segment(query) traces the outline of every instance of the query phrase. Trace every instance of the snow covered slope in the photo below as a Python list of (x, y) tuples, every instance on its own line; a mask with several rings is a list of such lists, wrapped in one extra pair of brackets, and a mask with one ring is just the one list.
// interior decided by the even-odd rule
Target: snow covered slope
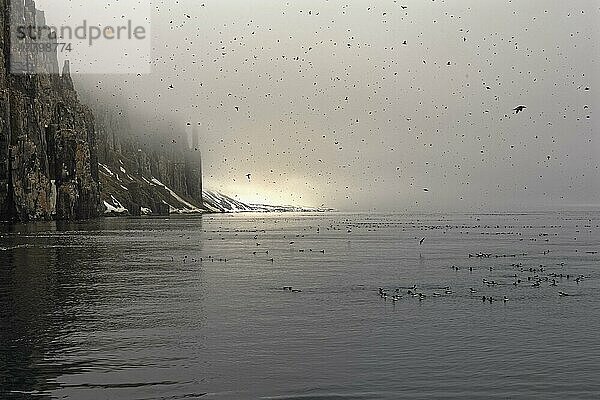
[(258, 204), (249, 204), (241, 202), (221, 193), (204, 189), (203, 194), (204, 207), (209, 211), (214, 212), (234, 213), (241, 212), (318, 212), (333, 211), (332, 209), (320, 208), (289, 206), (282, 206)]
[(101, 197), (105, 210), (105, 215), (159, 215), (193, 213), (203, 213), (200, 202), (174, 190), (152, 175), (145, 176), (135, 172), (119, 159), (119, 166), (99, 164), (99, 172), (101, 183)]
[(136, 172), (123, 161), (119, 160), (117, 165), (98, 164), (101, 181), (101, 195), (105, 210), (105, 215), (155, 215), (178, 214), (201, 213), (205, 212), (224, 213), (257, 212), (315, 212), (332, 211), (328, 209), (243, 203), (231, 197), (215, 191), (207, 190), (202, 190), (203, 204), (196, 200), (177, 191), (154, 176), (145, 176)]

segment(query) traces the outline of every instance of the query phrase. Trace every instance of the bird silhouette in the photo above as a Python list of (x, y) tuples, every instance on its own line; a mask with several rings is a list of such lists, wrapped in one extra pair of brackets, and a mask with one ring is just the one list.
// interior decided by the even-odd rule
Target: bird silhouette
[(527, 107), (523, 105), (520, 105), (518, 106), (513, 109), (515, 112), (515, 114), (517, 114), (522, 111)]

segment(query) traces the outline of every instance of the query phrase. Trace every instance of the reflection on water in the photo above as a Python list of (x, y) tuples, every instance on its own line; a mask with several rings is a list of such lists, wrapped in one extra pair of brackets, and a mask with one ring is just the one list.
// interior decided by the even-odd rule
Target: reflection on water
[[(76, 393), (76, 398), (97, 398), (96, 389), (118, 389), (124, 398), (131, 398), (127, 392), (138, 393), (137, 388), (159, 385), (182, 385), (176, 373), (174, 380), (165, 380), (158, 373), (154, 382), (147, 381), (153, 374), (143, 372), (142, 368), (155, 366), (157, 360), (173, 361), (164, 338), (178, 340), (180, 318), (189, 326), (197, 326), (205, 317), (194, 314), (201, 309), (202, 292), (193, 284), (197, 279), (197, 266), (174, 265), (165, 255), (168, 250), (172, 254), (178, 240), (189, 242), (190, 238), (161, 228), (164, 221), (149, 221), (148, 231), (131, 229), (144, 222), (111, 220), (71, 224), (39, 224), (12, 226), (3, 231), (1, 254), (3, 269), (0, 282), (2, 311), (1, 317), (2, 353), (2, 395), (28, 398), (33, 395), (46, 396)], [(188, 224), (201, 231), (201, 219), (193, 219), (177, 226)], [(128, 370), (126, 382), (120, 382), (120, 374)], [(168, 308), (169, 304), (178, 305), (176, 312)], [(85, 375), (85, 382), (72, 378)], [(197, 251), (203, 247), (197, 241), (194, 247)], [(189, 296), (193, 288), (193, 305)], [(140, 381), (131, 381), (137, 374)]]
[[(598, 322), (600, 281), (597, 276), (600, 213), (583, 213), (500, 215), (294, 215), (220, 215), (165, 219), (116, 219), (70, 224), (47, 223), (3, 226), (0, 235), (0, 398), (144, 399), (235, 398), (395, 398), (434, 397), (461, 398), (593, 398), (600, 394)], [(397, 303), (378, 297), (379, 286), (404, 296)], [(414, 285), (427, 296), (420, 300), (405, 293)], [(510, 301), (481, 302), (483, 296)], [(491, 257), (477, 257), (477, 252), (490, 253)], [(286, 285), (302, 291), (282, 291)], [(558, 290), (571, 295), (558, 297)]]
[(63, 359), (56, 364), (50, 360), (57, 354), (61, 357), (68, 353), (69, 347), (78, 345), (68, 339), (79, 322), (77, 309), (86, 306), (94, 290), (90, 283), (92, 278), (83, 266), (93, 259), (89, 256), (99, 250), (92, 237), (79, 245), (62, 233), (74, 229), (94, 231), (103, 227), (97, 222), (82, 226), (51, 223), (45, 224), (13, 225), (3, 227), (1, 260), (2, 268), (0, 275), (0, 339), (3, 368), (0, 368), (1, 387), (5, 396), (9, 393), (25, 398), (35, 394), (39, 395), (59, 387), (54, 381), (61, 375), (77, 373), (82, 370), (82, 362)]

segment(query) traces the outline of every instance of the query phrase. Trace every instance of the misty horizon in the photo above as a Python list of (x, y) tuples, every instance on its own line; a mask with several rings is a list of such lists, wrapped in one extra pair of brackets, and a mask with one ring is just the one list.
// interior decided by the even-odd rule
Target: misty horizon
[[(152, 18), (152, 74), (133, 75), (77, 75), (78, 60), (70, 60), (76, 85), (89, 92), (92, 88), (99, 99), (124, 98), (129, 114), (151, 126), (167, 120), (182, 137), (191, 126), (200, 128), (205, 186), (248, 202), (334, 207), (339, 210), (434, 211), (563, 209), (600, 206), (599, 168), (600, 143), (594, 137), (598, 51), (598, 9), (586, 2), (559, 2), (535, 1), (526, 3), (461, 1), (441, 2), (358, 2), (346, 5), (328, 2), (187, 2), (156, 4)], [(47, 19), (52, 22), (52, 9), (46, 9)], [(520, 105), (527, 106), (520, 113), (513, 109)]]
[(339, 2), (331, 0), (206, 0), (89, 2), (73, 0), (0, 0), (0, 221), (0, 399), (278, 399), (365, 400), (498, 398), (564, 400), (600, 398), (600, 184), (600, 148), (595, 111), (599, 98), (600, 2), (535, 0), (391, 0)]

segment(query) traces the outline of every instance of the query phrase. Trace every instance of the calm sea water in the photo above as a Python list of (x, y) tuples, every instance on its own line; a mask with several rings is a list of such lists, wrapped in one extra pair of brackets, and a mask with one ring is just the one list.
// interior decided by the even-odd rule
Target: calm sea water
[[(491, 215), (248, 214), (162, 219), (115, 219), (73, 224), (44, 223), (1, 227), (0, 246), (0, 399), (58, 398), (79, 399), (338, 399), (461, 398), (583, 399), (600, 398), (600, 253), (600, 212), (565, 212)], [(380, 298), (378, 287), (405, 295), (397, 302)], [(405, 294), (414, 284), (427, 298), (421, 299)], [(301, 292), (282, 291), (282, 286), (291, 286)], [(491, 257), (468, 257), (482, 251)], [(483, 295), (500, 301), (482, 301)]]

